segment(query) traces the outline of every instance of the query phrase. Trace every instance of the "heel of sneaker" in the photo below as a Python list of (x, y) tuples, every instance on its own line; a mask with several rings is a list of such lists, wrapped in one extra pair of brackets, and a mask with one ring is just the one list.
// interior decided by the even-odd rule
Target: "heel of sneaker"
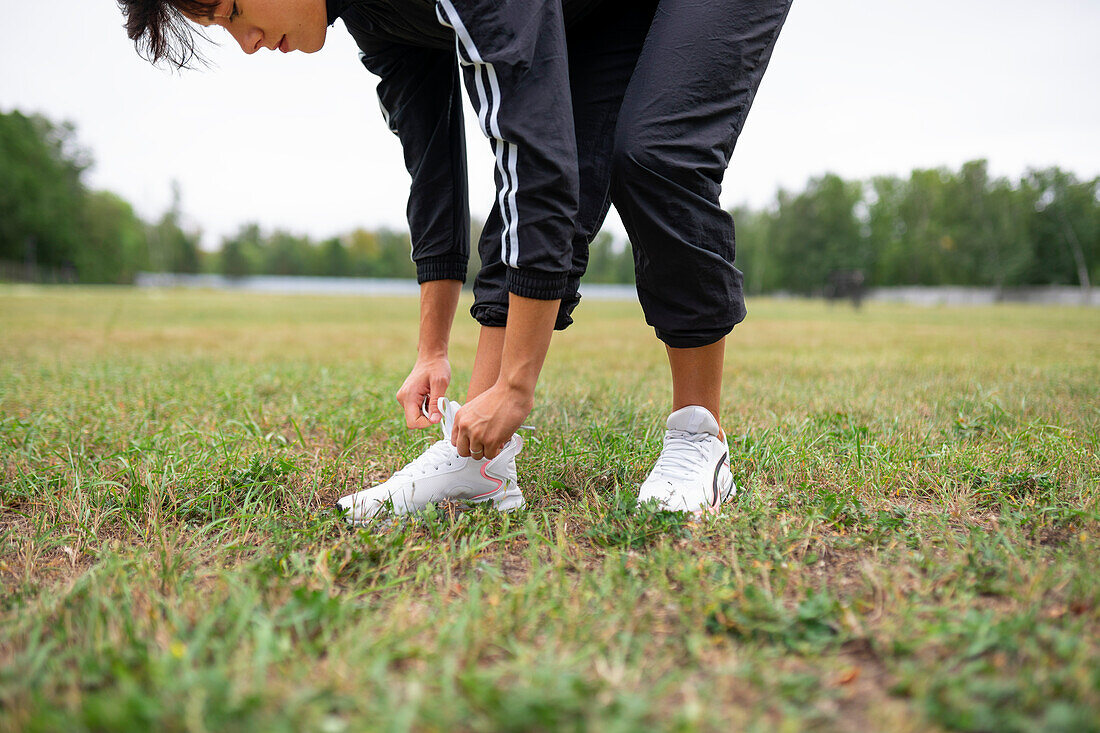
[(512, 512), (523, 508), (527, 504), (521, 491), (518, 486), (501, 493), (500, 497), (492, 499), (494, 505), (497, 510), (503, 512)]
[(478, 504), (487, 502), (491, 502), (498, 511), (505, 512), (509, 512), (523, 508), (526, 504), (525, 498), (521, 491), (517, 485), (512, 485), (506, 487), (501, 490), (487, 496), (481, 497), (470, 501), (470, 503)]
[(722, 500), (724, 502), (736, 496), (739, 490), (737, 485), (731, 473), (729, 477), (728, 485), (725, 490)]
[(720, 492), (716, 503), (707, 505), (696, 512), (696, 514), (711, 513), (716, 513), (720, 512), (723, 504), (737, 494), (738, 488), (730, 472), (726, 476), (722, 482)]

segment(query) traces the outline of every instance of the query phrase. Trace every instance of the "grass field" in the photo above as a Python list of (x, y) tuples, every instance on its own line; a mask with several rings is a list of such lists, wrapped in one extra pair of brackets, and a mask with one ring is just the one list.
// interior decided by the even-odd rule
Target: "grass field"
[[(1100, 731), (1100, 310), (1032, 307), (928, 309), (870, 304), (860, 312), (813, 303), (755, 300), (728, 348), (724, 420), (742, 497), (704, 522), (632, 509), (635, 493), (659, 449), (669, 397), (662, 351), (633, 304), (583, 303), (574, 328), (556, 337), (531, 421), (537, 426), (518, 462), (529, 509), (510, 516), (451, 507), (362, 530), (348, 530), (329, 508), (336, 498), (387, 476), (438, 436), (405, 431), (393, 397), (414, 355), (414, 300), (320, 298), (6, 286), (0, 294), (0, 729), (53, 730), (861, 730)], [(476, 331), (464, 316), (454, 335), (455, 398), (462, 399)]]

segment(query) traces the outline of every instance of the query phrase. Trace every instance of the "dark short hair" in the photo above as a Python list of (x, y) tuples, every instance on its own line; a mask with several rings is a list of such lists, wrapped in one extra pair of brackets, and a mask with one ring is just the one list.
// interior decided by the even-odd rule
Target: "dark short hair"
[(187, 17), (212, 17), (219, 4), (219, 0), (117, 0), (119, 7), (126, 17), (125, 28), (140, 55), (154, 64), (163, 61), (178, 69), (189, 68), (196, 62), (203, 63), (203, 58), (196, 46), (196, 36), (206, 38), (201, 30), (191, 24)]

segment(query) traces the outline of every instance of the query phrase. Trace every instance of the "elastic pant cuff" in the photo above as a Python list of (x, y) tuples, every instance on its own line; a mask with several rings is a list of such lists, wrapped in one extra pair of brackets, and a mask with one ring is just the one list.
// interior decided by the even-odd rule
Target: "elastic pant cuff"
[(507, 308), (496, 305), (484, 305), (475, 303), (470, 310), (471, 315), (482, 327), (501, 328), (506, 327), (507, 319)]
[(736, 323), (722, 328), (709, 330), (688, 332), (680, 331), (667, 331), (658, 328), (654, 329), (657, 337), (668, 346), (674, 348), (697, 348), (710, 345), (715, 343), (730, 333)]
[[(507, 322), (507, 308), (497, 305), (475, 304), (470, 309), (471, 316), (483, 327), (505, 327)], [(579, 298), (575, 298), (569, 303), (564, 301), (559, 309), (554, 328), (559, 331), (564, 330), (572, 324), (573, 320), (570, 315)]]
[(518, 269), (509, 267), (507, 271), (507, 286), (509, 292), (524, 297), (541, 300), (559, 300), (565, 295), (569, 277), (568, 272), (550, 273), (528, 269)]
[(420, 285), (425, 282), (440, 280), (459, 280), (465, 284), (468, 259), (459, 255), (441, 255), (437, 256), (425, 257), (416, 261), (417, 275), (417, 281)]

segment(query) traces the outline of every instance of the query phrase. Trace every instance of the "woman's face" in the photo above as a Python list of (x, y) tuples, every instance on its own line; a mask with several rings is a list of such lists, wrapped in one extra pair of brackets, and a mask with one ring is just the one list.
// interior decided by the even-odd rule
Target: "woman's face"
[(251, 54), (263, 48), (287, 53), (294, 50), (310, 53), (320, 50), (324, 45), (327, 29), (327, 13), (325, 0), (221, 0), (211, 17), (192, 17), (193, 21), (205, 27), (218, 26), (225, 28), (238, 43), (245, 53)]

